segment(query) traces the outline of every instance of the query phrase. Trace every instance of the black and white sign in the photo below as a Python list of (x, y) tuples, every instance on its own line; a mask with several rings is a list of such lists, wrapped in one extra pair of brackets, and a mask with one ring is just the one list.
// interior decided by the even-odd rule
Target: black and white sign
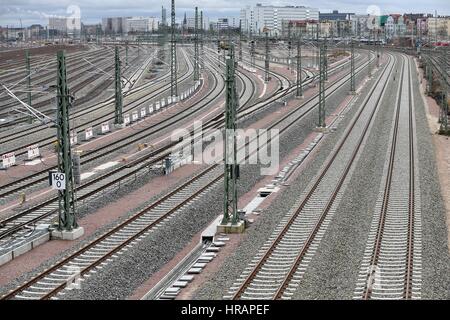
[(149, 107), (149, 114), (153, 113), (154, 110), (153, 105), (152, 103)]
[(13, 152), (9, 153), (8, 153), (1, 156), (2, 162), (2, 167), (4, 168), (8, 168), (14, 165), (15, 165), (16, 161), (15, 157), (15, 153)]
[(85, 132), (85, 139), (88, 140), (92, 138), (93, 136), (93, 132), (92, 127), (90, 127), (86, 129)]
[(73, 145), (78, 143), (77, 139), (77, 135), (76, 132), (72, 131), (70, 134), (70, 145)]
[(31, 160), (40, 156), (39, 148), (38, 144), (33, 145), (29, 146), (28, 145), (27, 150), (28, 160)]
[(127, 115), (124, 115), (123, 119), (123, 123), (126, 125), (130, 123), (130, 118), (129, 114), (125, 114)]
[(145, 108), (141, 108), (140, 115), (141, 118), (144, 118), (146, 115), (146, 108), (144, 107)]
[(138, 120), (139, 116), (138, 117), (138, 113), (137, 111), (133, 111), (132, 114), (132, 121), (134, 122)]
[(109, 123), (107, 122), (103, 123), (102, 122), (101, 129), (102, 134), (104, 134), (108, 132), (109, 132)]
[(65, 180), (65, 173), (55, 172), (50, 172), (50, 179), (52, 188), (58, 190), (65, 190), (66, 185)]

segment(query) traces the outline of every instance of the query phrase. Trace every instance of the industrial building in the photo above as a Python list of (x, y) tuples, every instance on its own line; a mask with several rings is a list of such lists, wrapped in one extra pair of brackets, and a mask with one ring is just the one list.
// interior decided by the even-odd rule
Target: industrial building
[(319, 10), (316, 8), (301, 6), (270, 6), (259, 4), (255, 6), (248, 6), (240, 10), (240, 18), (242, 25), (242, 30), (247, 33), (259, 34), (267, 30), (270, 36), (281, 35), (282, 29), (283, 21), (314, 20), (319, 20)]

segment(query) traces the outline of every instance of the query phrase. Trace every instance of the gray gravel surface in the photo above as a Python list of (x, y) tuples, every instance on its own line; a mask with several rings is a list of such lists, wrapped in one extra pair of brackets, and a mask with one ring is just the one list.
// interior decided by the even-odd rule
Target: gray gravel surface
[(330, 225), (318, 249), (303, 278), (293, 299), (348, 299), (352, 298), (361, 261), (367, 240), (367, 236), (372, 219), (372, 212), (377, 198), (385, 159), (394, 109), (391, 102), (395, 100), (398, 83), (391, 79), (388, 85), (385, 97), (376, 117), (370, 134), (346, 190)]
[[(66, 299), (122, 299), (132, 294), (135, 289), (166, 263), (189, 242), (193, 235), (200, 231), (213, 219), (222, 212), (222, 203), (223, 185), (219, 184), (215, 189), (209, 192), (199, 200), (178, 214), (169, 222), (154, 232), (127, 252), (120, 260), (114, 261), (84, 283), (82, 290), (65, 295)], [(295, 146), (288, 142), (294, 139), (304, 139), (314, 127), (316, 114), (312, 113), (303, 121), (303, 125), (298, 125), (294, 131), (286, 135), (280, 148), (281, 157), (285, 156)], [(261, 179), (259, 166), (242, 166), (241, 179), (239, 186), (239, 193), (243, 194), (249, 190)], [(260, 114), (244, 122), (242, 126), (248, 125), (252, 122), (262, 118), (264, 114)], [(336, 95), (337, 100), (344, 98), (345, 94)], [(331, 107), (328, 112), (332, 112)], [(195, 216), (195, 220), (190, 217)]]
[[(446, 220), (446, 213), (439, 182), (435, 153), (435, 149), (427, 121), (424, 104), (419, 89), (418, 77), (413, 77), (414, 98), (416, 111), (415, 113), (420, 175), (422, 228), (423, 230), (422, 247), (422, 262), (423, 266), (422, 275), (422, 299), (450, 299), (450, 262), (447, 233)], [(416, 66), (413, 64), (413, 72)]]
[[(123, 255), (124, 259), (115, 260), (106, 266), (94, 276), (83, 283), (83, 289), (66, 295), (66, 299), (79, 298), (112, 299), (125, 298), (132, 293), (137, 286), (147, 279), (163, 265), (171, 259), (190, 240), (192, 236), (203, 228), (222, 211), (222, 187), (220, 183), (217, 188), (178, 214), (161, 228), (153, 232), (146, 238)], [(284, 158), (295, 146), (291, 141), (301, 141), (314, 129), (317, 115), (314, 111), (297, 125), (291, 131), (281, 138), (280, 145), (280, 156)], [(254, 184), (261, 179), (259, 166), (246, 166), (242, 168), (239, 193), (242, 194), (251, 189)], [(307, 169), (309, 176), (303, 175), (304, 182), (292, 186), (292, 188), (302, 188), (317, 170), (328, 152), (324, 152), (322, 159), (315, 162)], [(265, 234), (269, 233), (272, 229), (269, 223), (264, 225), (258, 224), (249, 232), (256, 232), (262, 242), (265, 238), (261, 230), (265, 230)], [(339, 128), (336, 134), (331, 135), (323, 149), (326, 151), (331, 149), (341, 130)], [(338, 102), (345, 98), (348, 89), (346, 88), (335, 94), (332, 100)], [(248, 123), (257, 120), (270, 111), (269, 107), (264, 113), (251, 119)], [(107, 230), (110, 226), (106, 226), (93, 235), (90, 239)], [(272, 224), (277, 222), (276, 215), (271, 214)], [(284, 203), (284, 208), (279, 212), (285, 212), (290, 207)], [(334, 105), (327, 108), (327, 113), (332, 113)], [(247, 253), (249, 259), (253, 256), (250, 249)], [(50, 265), (56, 259), (52, 259), (44, 265)], [(25, 275), (16, 281), (22, 281), (29, 275)], [(223, 289), (216, 298), (222, 298)], [(351, 111), (344, 122), (349, 120)], [(233, 276), (227, 279), (234, 280)], [(105, 204), (109, 199), (105, 198)], [(254, 246), (253, 251), (258, 248)], [(233, 269), (238, 270), (235, 265)], [(38, 269), (42, 270), (42, 266)]]
[[(339, 124), (335, 132), (327, 135), (321, 147), (317, 152), (314, 160), (306, 165), (301, 173), (273, 202), (270, 207), (262, 211), (260, 218), (246, 231), (247, 235), (247, 239), (241, 243), (234, 255), (230, 256), (214, 277), (208, 280), (205, 286), (198, 290), (195, 297), (197, 299), (222, 299), (237, 278), (255, 255), (257, 251), (264, 243), (280, 220), (289, 210), (310, 181), (314, 177), (336, 143), (342, 135), (345, 128), (357, 110), (355, 107), (348, 110), (345, 116)], [(297, 145), (292, 142), (297, 140), (299, 145), (313, 129), (314, 130), (317, 117), (317, 111), (313, 112), (295, 126), (285, 135), (280, 138), (280, 158), (284, 157)], [(334, 104), (328, 103), (326, 111), (327, 115), (332, 113), (334, 109), (345, 97), (348, 91), (348, 86), (343, 87), (329, 99)], [(365, 73), (363, 72), (355, 78), (358, 85)], [(273, 112), (270, 108), (263, 112)], [(367, 89), (367, 87), (363, 92), (362, 97)], [(360, 98), (355, 104), (356, 106)]]

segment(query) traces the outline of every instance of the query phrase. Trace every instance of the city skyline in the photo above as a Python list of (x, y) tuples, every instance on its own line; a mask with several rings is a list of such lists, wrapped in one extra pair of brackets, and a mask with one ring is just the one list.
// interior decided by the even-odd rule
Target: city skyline
[[(161, 17), (161, 5), (169, 9), (170, 1), (149, 1), (139, 0), (125, 4), (120, 1), (114, 0), (106, 2), (100, 1), (94, 3), (86, 1), (62, 1), (46, 0), (42, 1), (26, 0), (8, 0), (0, 14), (0, 25), (13, 27), (28, 26), (34, 24), (47, 25), (49, 16), (70, 16), (66, 9), (72, 6), (79, 6), (81, 13), (81, 19), (83, 23), (88, 24), (101, 23), (102, 17), (121, 16), (148, 16)], [(438, 15), (450, 15), (450, 9), (445, 0), (435, 0), (425, 3), (417, 0), (405, 1), (397, 1), (394, 5), (387, 1), (368, 1), (364, 0), (360, 1), (351, 0), (339, 1), (326, 1), (328, 0), (294, 2), (288, 1), (238, 1), (234, 0), (228, 1), (220, 0), (212, 2), (204, 0), (200, 0), (195, 4), (212, 20), (222, 17), (239, 17), (240, 10), (246, 6), (261, 3), (265, 5), (300, 5), (318, 8), (320, 12), (330, 12), (337, 9), (341, 12), (352, 12), (358, 14), (367, 13), (367, 8), (374, 5), (379, 7), (381, 14), (401, 13), (432, 13), (436, 10)], [(185, 0), (176, 0), (177, 20), (182, 19), (185, 12), (192, 15), (194, 10), (193, 3)]]

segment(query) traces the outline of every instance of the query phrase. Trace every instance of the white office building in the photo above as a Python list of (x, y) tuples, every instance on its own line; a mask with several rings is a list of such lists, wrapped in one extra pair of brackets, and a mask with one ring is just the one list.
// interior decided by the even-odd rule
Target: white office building
[(240, 16), (243, 32), (258, 34), (263, 32), (266, 27), (270, 35), (274, 36), (277, 35), (281, 35), (283, 21), (319, 20), (319, 10), (315, 8), (300, 6), (265, 6), (261, 4), (257, 4), (255, 7), (248, 6), (245, 8), (241, 9)]
[(158, 19), (154, 17), (132, 17), (130, 18), (126, 18), (124, 24), (124, 29), (125, 33), (132, 33), (149, 32), (156, 31), (158, 28)]

